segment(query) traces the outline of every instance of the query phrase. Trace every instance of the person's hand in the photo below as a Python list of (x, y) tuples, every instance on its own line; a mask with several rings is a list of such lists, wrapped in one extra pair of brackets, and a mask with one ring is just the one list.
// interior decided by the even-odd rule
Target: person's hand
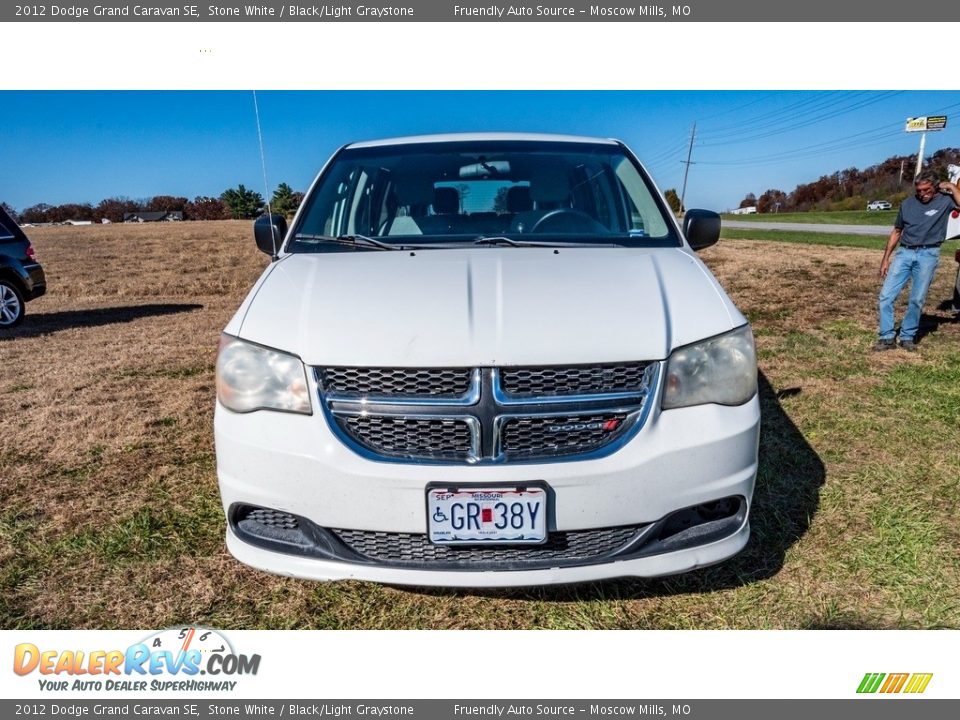
[(939, 190), (946, 190), (952, 193), (958, 190), (958, 185), (955, 184), (948, 181), (941, 181), (938, 185)]
[(879, 271), (879, 278), (886, 278), (890, 263), (890, 259), (888, 257), (884, 257), (881, 263)]

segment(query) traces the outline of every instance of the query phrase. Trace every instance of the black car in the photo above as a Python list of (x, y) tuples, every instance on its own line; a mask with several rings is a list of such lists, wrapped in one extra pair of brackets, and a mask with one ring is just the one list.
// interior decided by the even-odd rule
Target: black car
[(34, 250), (29, 240), (17, 224), (0, 205), (0, 331), (15, 327), (24, 319), (25, 303), (46, 293), (46, 280), (42, 267), (36, 260)]

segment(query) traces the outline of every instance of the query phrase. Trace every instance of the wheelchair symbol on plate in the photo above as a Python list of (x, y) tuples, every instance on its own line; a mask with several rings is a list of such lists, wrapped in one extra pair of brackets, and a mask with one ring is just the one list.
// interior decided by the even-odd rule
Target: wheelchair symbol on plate
[(444, 522), (448, 520), (447, 516), (446, 516), (438, 506), (433, 514), (433, 518), (434, 522), (439, 523)]

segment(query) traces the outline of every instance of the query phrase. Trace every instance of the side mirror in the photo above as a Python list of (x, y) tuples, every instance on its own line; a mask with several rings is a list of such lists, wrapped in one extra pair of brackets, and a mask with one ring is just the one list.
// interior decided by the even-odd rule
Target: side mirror
[(271, 214), (258, 217), (254, 224), (254, 231), (255, 239), (258, 249), (275, 259), (287, 232), (287, 224), (284, 215)]
[(683, 221), (683, 233), (692, 249), (698, 251), (714, 244), (720, 239), (721, 219), (719, 215), (712, 211), (700, 209), (693, 209), (686, 212)]

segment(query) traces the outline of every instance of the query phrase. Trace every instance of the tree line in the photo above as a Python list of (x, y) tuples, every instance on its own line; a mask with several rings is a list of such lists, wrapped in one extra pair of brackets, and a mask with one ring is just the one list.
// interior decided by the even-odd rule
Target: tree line
[[(253, 219), (266, 210), (266, 203), (262, 195), (240, 184), (235, 188), (226, 189), (219, 197), (198, 196), (191, 200), (185, 197), (163, 195), (137, 200), (124, 197), (113, 197), (102, 200), (96, 205), (72, 203), (58, 205), (36, 204), (18, 212), (3, 202), (4, 209), (22, 224), (61, 223), (70, 220), (99, 222), (106, 220), (113, 222), (122, 222), (126, 214), (142, 212), (181, 212), (186, 220)], [(280, 183), (270, 201), (270, 211), (290, 217), (296, 212), (305, 194), (295, 191), (286, 183)]]
[[(774, 188), (768, 189), (758, 197), (751, 192), (740, 202), (739, 207), (757, 207), (758, 213), (853, 210), (863, 209), (870, 200), (888, 200), (896, 206), (912, 193), (912, 182), (917, 156), (895, 156), (862, 170), (852, 167), (822, 176), (815, 181), (799, 185), (790, 193)], [(118, 197), (107, 198), (96, 204), (66, 204), (54, 206), (41, 203), (18, 212), (3, 202), (4, 209), (21, 223), (57, 223), (69, 220), (121, 222), (127, 213), (146, 212), (182, 212), (185, 220), (251, 219), (265, 211), (266, 205), (262, 195), (241, 185), (227, 189), (219, 197), (198, 196), (193, 199), (162, 195), (140, 200)], [(295, 213), (305, 194), (295, 191), (286, 183), (280, 183), (270, 201), (271, 212), (291, 217)], [(942, 179), (947, 179), (947, 165), (960, 165), (960, 148), (944, 148), (933, 153), (925, 162), (925, 168), (935, 171)], [(664, 194), (673, 212), (680, 212), (680, 200), (675, 189), (670, 188)], [(496, 200), (505, 207), (505, 196)]]
[[(856, 210), (863, 210), (868, 202), (875, 200), (888, 200), (896, 207), (913, 192), (913, 181), (917, 159), (915, 155), (893, 156), (877, 164), (862, 170), (852, 167), (822, 176), (815, 181), (799, 185), (791, 192), (787, 193), (779, 189), (768, 189), (758, 197), (751, 193), (742, 200), (739, 207), (757, 207), (757, 213)], [(935, 152), (924, 161), (924, 169), (933, 171), (943, 180), (947, 179), (947, 167), (951, 164), (960, 165), (960, 148), (944, 148)]]

